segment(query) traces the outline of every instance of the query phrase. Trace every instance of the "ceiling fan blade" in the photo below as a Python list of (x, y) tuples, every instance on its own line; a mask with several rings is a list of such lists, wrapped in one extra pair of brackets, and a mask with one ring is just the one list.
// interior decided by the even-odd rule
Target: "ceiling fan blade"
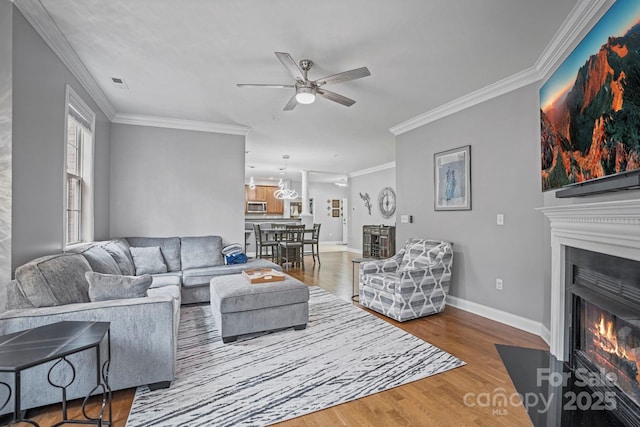
[(284, 108), (283, 111), (290, 111), (294, 109), (298, 104), (297, 100), (296, 99), (296, 95), (294, 94), (293, 96), (288, 102)]
[(356, 79), (368, 76), (370, 76), (370, 73), (367, 67), (359, 68), (343, 72), (329, 76), (316, 80), (315, 84), (321, 85), (330, 84), (334, 84)]
[(323, 89), (319, 89), (315, 92), (319, 95), (325, 98), (343, 105), (349, 107), (353, 105), (356, 101), (346, 97), (330, 91)]
[(272, 84), (237, 84), (238, 87), (255, 87), (276, 88), (293, 88), (296, 86), (292, 85), (288, 85)]
[(288, 53), (279, 52), (275, 52), (275, 54), (281, 62), (294, 78), (298, 81), (304, 82), (305, 78), (303, 73), (300, 69), (296, 63)]

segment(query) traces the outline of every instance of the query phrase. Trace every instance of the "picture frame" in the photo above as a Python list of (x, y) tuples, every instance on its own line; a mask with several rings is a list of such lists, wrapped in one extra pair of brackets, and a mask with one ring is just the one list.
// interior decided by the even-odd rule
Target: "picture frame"
[(434, 210), (439, 211), (464, 210), (471, 210), (471, 152), (470, 145), (461, 147), (434, 154)]
[(340, 209), (332, 209), (332, 217), (340, 217)]
[(332, 208), (339, 208), (340, 206), (340, 200), (338, 199), (333, 199), (332, 202)]

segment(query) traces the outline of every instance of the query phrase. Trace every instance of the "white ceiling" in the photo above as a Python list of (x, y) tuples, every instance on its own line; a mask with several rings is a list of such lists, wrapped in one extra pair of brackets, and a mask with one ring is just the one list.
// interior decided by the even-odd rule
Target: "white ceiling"
[[(282, 154), (289, 154), (288, 177), (294, 177), (300, 169), (346, 174), (395, 161), (395, 139), (389, 128), (533, 66), (578, 0), (183, 0), (40, 0), (118, 115), (139, 115), (247, 126), (252, 128), (246, 139), (248, 171), (257, 177), (276, 176), (283, 165)], [(292, 78), (273, 53), (277, 51), (288, 52), (296, 60), (311, 59), (315, 64), (308, 76), (314, 79), (363, 66), (368, 67), (372, 76), (326, 87), (357, 101), (351, 108), (322, 99), (285, 113), (282, 109), (292, 95), (292, 89), (238, 88), (235, 83), (293, 83)], [(110, 77), (123, 77), (128, 85), (128, 91), (114, 87)], [(329, 174), (311, 174), (319, 178)]]

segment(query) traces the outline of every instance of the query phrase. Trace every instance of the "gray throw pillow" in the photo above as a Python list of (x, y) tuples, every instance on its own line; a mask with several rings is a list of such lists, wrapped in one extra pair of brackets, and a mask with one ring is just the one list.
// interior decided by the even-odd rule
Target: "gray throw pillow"
[(86, 272), (85, 276), (89, 284), (89, 288), (88, 292), (90, 301), (94, 302), (119, 299), (124, 299), (145, 297), (148, 290), (152, 282), (152, 277), (147, 274), (140, 276), (129, 276), (105, 274), (94, 272)]
[(149, 247), (131, 247), (130, 250), (133, 260), (136, 272), (136, 275), (166, 273), (168, 270), (159, 246), (151, 246)]

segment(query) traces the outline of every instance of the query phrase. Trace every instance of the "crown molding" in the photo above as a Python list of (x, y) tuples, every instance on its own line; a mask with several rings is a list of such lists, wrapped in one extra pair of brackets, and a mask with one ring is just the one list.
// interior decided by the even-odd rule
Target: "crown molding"
[(563, 59), (567, 50), (572, 47), (578, 38), (588, 27), (595, 17), (601, 17), (615, 0), (579, 0), (543, 52), (532, 67), (492, 84), (468, 94), (390, 128), (390, 132), (397, 136), (447, 116), (505, 94), (541, 80), (547, 76), (551, 69)]
[(112, 121), (113, 123), (133, 125), (178, 129), (216, 133), (238, 135), (246, 136), (250, 132), (251, 128), (243, 125), (233, 125), (208, 122), (150, 116), (126, 114), (116, 114)]
[(349, 178), (360, 176), (381, 171), (389, 169), (394, 168), (396, 167), (396, 163), (395, 161), (383, 164), (366, 169), (349, 173), (347, 176)]
[(434, 109), (399, 124), (389, 129), (395, 136), (405, 133), (424, 125), (471, 107), (530, 84), (540, 79), (538, 72), (533, 66), (514, 75), (463, 96)]
[(541, 79), (547, 78), (553, 68), (561, 63), (569, 49), (579, 42), (579, 37), (587, 30), (594, 19), (600, 19), (616, 0), (586, 0), (584, 1), (579, 1), (574, 7), (536, 62), (534, 67), (538, 72)]
[(67, 67), (93, 99), (110, 121), (117, 113), (103, 92), (62, 33), (42, 4), (37, 0), (13, 0), (14, 4), (40, 36)]

